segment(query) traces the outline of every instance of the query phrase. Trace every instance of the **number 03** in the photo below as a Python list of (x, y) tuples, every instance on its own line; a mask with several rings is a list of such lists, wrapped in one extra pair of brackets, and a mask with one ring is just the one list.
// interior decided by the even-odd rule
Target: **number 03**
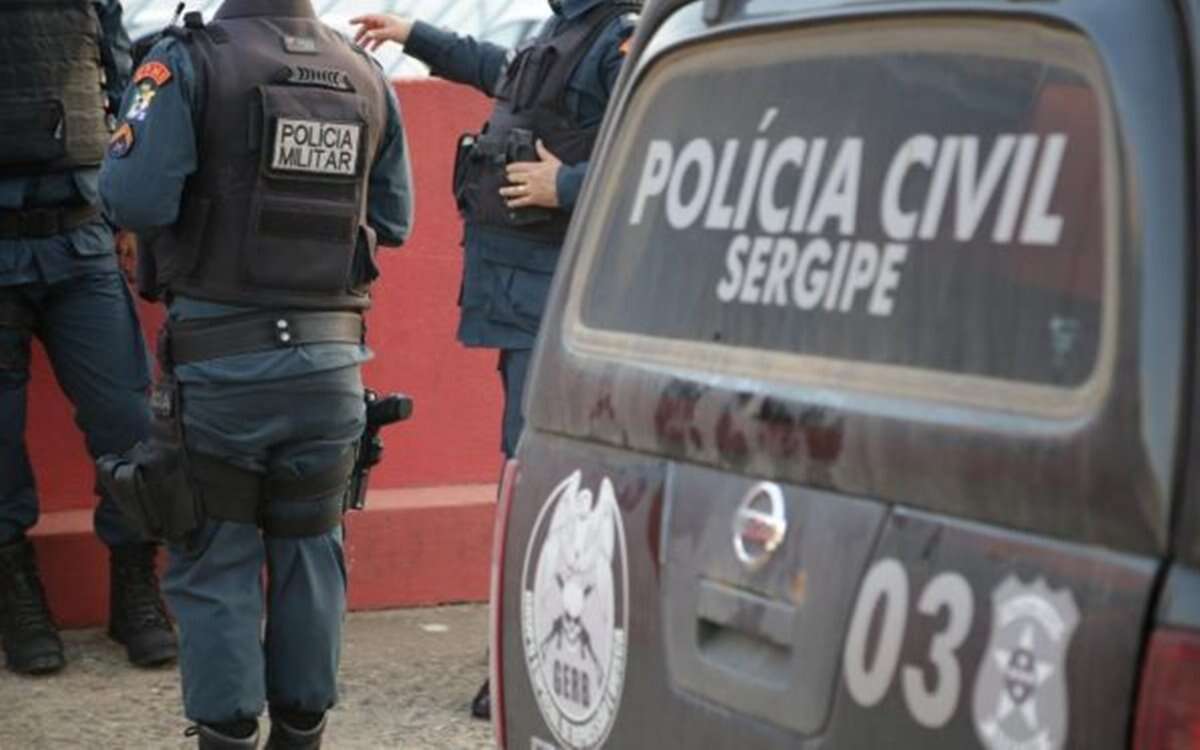
[[(894, 680), (899, 663), (908, 619), (910, 585), (908, 573), (898, 561), (888, 558), (877, 562), (863, 579), (848, 632), (843, 663), (846, 684), (851, 697), (860, 705), (870, 708), (882, 701)], [(923, 590), (916, 606), (921, 615), (936, 617), (943, 609), (949, 613), (945, 629), (930, 641), (928, 661), (937, 670), (932, 689), (927, 683), (923, 666), (905, 665), (902, 681), (903, 694), (908, 708), (916, 722), (930, 729), (943, 727), (955, 713), (961, 693), (961, 669), (955, 654), (970, 632), (974, 611), (973, 593), (961, 574), (949, 572), (935, 576)], [(882, 606), (882, 621), (872, 663), (867, 663), (869, 632), (876, 613)]]

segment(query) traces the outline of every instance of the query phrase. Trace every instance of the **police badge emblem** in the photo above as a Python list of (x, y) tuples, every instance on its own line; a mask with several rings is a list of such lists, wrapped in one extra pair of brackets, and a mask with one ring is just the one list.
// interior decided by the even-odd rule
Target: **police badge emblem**
[(1070, 590), (1052, 592), (1042, 579), (1027, 587), (1011, 575), (993, 593), (993, 615), (992, 632), (976, 681), (974, 693), (974, 722), (979, 739), (988, 750), (1060, 750), (1066, 746), (1069, 714), (1066, 678), (1066, 658), (1080, 615)]
[(537, 518), (523, 567), (521, 622), (525, 659), (539, 709), (556, 739), (570, 750), (590, 750), (603, 744), (614, 724), (623, 691), (628, 631), (628, 575), (625, 533), (612, 481), (604, 477), (595, 493), (581, 486), (583, 473), (576, 471), (554, 489)]

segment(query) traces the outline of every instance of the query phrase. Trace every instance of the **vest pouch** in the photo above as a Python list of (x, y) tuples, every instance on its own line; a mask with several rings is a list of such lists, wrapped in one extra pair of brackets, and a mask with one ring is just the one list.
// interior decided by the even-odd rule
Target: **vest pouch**
[(505, 165), (502, 160), (499, 164), (491, 159), (481, 160), (472, 189), (476, 193), (474, 205), (466, 217), (472, 222), (485, 225), (504, 227), (511, 225), (508, 209), (499, 192), (503, 187), (509, 186)]
[(374, 154), (370, 153), (366, 119), (367, 103), (358, 93), (294, 85), (264, 85), (259, 87), (263, 146), (262, 174), (267, 181), (277, 183), (290, 182), (303, 183), (302, 192), (315, 198), (344, 199), (346, 192), (342, 186), (355, 185), (361, 181)]
[(0, 98), (0, 166), (29, 165), (54, 162), (66, 156), (66, 124), (64, 104), (59, 100), (32, 101), (25, 99)]
[(342, 294), (354, 285), (354, 263), (365, 199), (362, 187), (369, 158), (365, 103), (359, 94), (306, 86), (260, 85), (263, 143), (259, 190), (255, 191), (242, 257), (243, 280), (258, 288), (314, 294), (329, 293)]
[(565, 125), (560, 128), (547, 129), (543, 134), (543, 141), (547, 149), (559, 158), (565, 165), (574, 165), (590, 160), (599, 131), (599, 126), (586, 129), (572, 128)]
[(352, 287), (356, 290), (364, 290), (372, 283), (380, 277), (381, 273), (377, 261), (377, 254), (378, 242), (375, 230), (364, 224), (359, 226), (354, 258)]
[(321, 205), (309, 200), (288, 198), (268, 194), (256, 196), (252, 209), (253, 217), (242, 257), (244, 280), (257, 287), (274, 290), (314, 293), (345, 292), (351, 285), (351, 272), (354, 259), (359, 218), (353, 207), (331, 204)]
[(464, 134), (458, 139), (452, 178), (452, 193), (461, 215), (467, 216), (478, 199), (478, 174), (483, 156), (478, 152), (479, 144), (483, 137), (475, 134)]
[(499, 221), (504, 218), (499, 214), (484, 216), (492, 202), (486, 199), (493, 194), (486, 191), (498, 191), (500, 187), (507, 184), (506, 171), (506, 141), (485, 135), (476, 137), (465, 136), (460, 140), (459, 155), (455, 168), (454, 196), (461, 214), (468, 221), (488, 222)]
[(537, 106), (547, 79), (558, 59), (557, 49), (549, 46), (533, 45), (519, 53), (510, 65), (497, 97), (509, 101), (515, 113)]

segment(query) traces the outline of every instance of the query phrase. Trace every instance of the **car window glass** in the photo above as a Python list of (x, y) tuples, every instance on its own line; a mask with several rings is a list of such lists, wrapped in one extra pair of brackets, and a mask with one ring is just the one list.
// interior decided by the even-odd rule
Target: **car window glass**
[(643, 340), (642, 353), (668, 352), (718, 367), (734, 355), (765, 362), (764, 355), (787, 355), (874, 367), (906, 377), (926, 372), (1063, 390), (1082, 388), (1094, 376), (1104, 343), (1106, 284), (1111, 283), (1111, 154), (1097, 67), (1085, 42), (1070, 33), (1010, 22), (922, 19), (921, 25), (887, 22), (743, 37), (678, 52), (653, 67), (626, 114), (597, 219), (588, 221), (582, 283), (574, 303), (583, 329)]

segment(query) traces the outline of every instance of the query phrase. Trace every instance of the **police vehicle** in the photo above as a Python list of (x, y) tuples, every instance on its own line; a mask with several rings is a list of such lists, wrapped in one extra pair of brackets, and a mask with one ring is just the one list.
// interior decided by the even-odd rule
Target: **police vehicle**
[(559, 268), (526, 397), (527, 431), (502, 485), (494, 557), (493, 701), (498, 744), (509, 749), (980, 748), (984, 750), (1200, 749), (1200, 463), (1196, 246), (1200, 0), (812, 0), (651, 0), (645, 9)]

